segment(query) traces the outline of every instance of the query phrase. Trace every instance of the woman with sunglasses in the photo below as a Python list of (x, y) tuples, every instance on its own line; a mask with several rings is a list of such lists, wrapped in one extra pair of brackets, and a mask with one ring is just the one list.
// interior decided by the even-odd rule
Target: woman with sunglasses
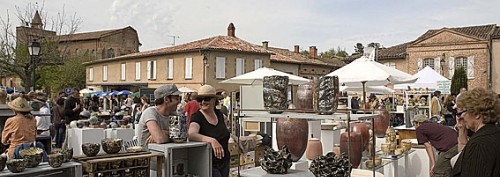
[(230, 134), (225, 124), (225, 121), (222, 113), (215, 108), (219, 98), (214, 87), (209, 85), (203, 85), (198, 91), (196, 98), (201, 108), (198, 111), (191, 115), (191, 122), (189, 128), (189, 139), (195, 141), (201, 141), (209, 143), (213, 149), (212, 166), (212, 177), (229, 177), (230, 157), (228, 146), (228, 142)]
[[(458, 149), (462, 151), (453, 169), (452, 176), (471, 176), (492, 177), (496, 177), (500, 176), (500, 152), (497, 147), (500, 147), (500, 129), (494, 124), (499, 120), (500, 112), (500, 100), (493, 91), (481, 88), (476, 88), (472, 90), (461, 94), (457, 101), (457, 112), (456, 116), (457, 122), (456, 126), (459, 132), (458, 141), (459, 144)], [(468, 140), (467, 136), (467, 131), (469, 130), (473, 131), (474, 133)]]

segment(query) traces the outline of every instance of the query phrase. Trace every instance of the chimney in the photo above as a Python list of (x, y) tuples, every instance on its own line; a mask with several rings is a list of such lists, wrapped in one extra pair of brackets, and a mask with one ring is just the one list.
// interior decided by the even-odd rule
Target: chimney
[(294, 48), (294, 53), (297, 54), (300, 52), (299, 49), (299, 45), (295, 45)]
[(309, 49), (309, 58), (313, 59), (317, 57), (317, 50), (315, 46), (310, 46)]
[(263, 41), (262, 43), (263, 49), (264, 47), (267, 51), (268, 47), (268, 41)]
[(227, 36), (235, 37), (235, 28), (233, 23), (230, 23), (227, 29)]

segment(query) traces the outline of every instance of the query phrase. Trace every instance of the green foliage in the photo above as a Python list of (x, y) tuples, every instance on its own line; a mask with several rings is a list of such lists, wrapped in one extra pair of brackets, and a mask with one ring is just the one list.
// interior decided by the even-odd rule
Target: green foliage
[(456, 69), (455, 68), (454, 74), (452, 78), (451, 86), (451, 90), (450, 90), (452, 94), (457, 94), (459, 93), (461, 88), (468, 88), (468, 81), (466, 72), (464, 68), (460, 67)]
[(328, 50), (328, 51), (321, 52), (320, 54), (320, 58), (327, 58), (342, 57), (340, 58), (347, 57), (348, 55), (348, 53), (344, 50), (346, 49), (342, 49), (339, 47), (341, 46), (337, 47), (337, 50), (333, 49), (333, 48)]
[(364, 51), (364, 47), (362, 43), (357, 43), (355, 47), (354, 45), (355, 51), (355, 53), (361, 53), (361, 55)]
[(81, 64), (92, 60), (92, 57), (85, 55), (76, 55), (78, 56), (73, 56), (66, 58), (63, 65), (44, 66), (40, 71), (41, 78), (40, 79), (39, 84), (48, 90), (56, 92), (63, 89), (67, 87), (74, 87), (81, 88), (85, 87), (86, 73), (85, 66)]
[(309, 51), (305, 50), (303, 50), (299, 52), (300, 54), (308, 56), (309, 55)]

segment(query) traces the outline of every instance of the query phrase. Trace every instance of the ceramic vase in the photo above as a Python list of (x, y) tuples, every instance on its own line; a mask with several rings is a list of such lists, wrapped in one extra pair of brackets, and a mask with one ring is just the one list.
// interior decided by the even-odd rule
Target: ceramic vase
[(338, 77), (336, 76), (324, 76), (319, 78), (316, 84), (315, 89), (317, 92), (317, 105), (316, 105), (318, 113), (324, 115), (328, 115), (333, 114), (336, 110), (338, 106), (338, 100), (339, 86)]
[(297, 92), (297, 99), (298, 103), (296, 107), (297, 107), (297, 109), (305, 111), (309, 110), (313, 110), (313, 94), (314, 94), (313, 90), (313, 86), (311, 82), (307, 83), (298, 85)]
[(276, 129), (277, 143), (278, 147), (287, 146), (291, 154), (291, 158), (293, 162), (297, 162), (301, 158), (305, 151), (307, 146), (308, 138), (308, 124), (307, 120), (303, 119), (278, 118), (277, 118)]
[[(362, 135), (360, 133), (356, 132), (351, 132), (350, 135), (351, 140), (350, 141), (350, 147), (348, 147), (349, 145), (349, 137), (348, 132), (345, 132), (341, 134), (340, 139), (340, 149), (341, 153), (345, 153), (348, 154), (349, 158), (350, 163), (351, 163), (353, 168), (357, 168), (361, 162), (361, 160), (363, 149)], [(348, 148), (350, 148), (348, 153)]]
[(321, 139), (315, 138), (310, 138), (308, 141), (307, 147), (306, 150), (306, 158), (309, 160), (313, 160), (317, 158), (317, 157), (322, 155), (323, 153), (322, 144), (320, 140)]
[(263, 91), (264, 107), (269, 110), (270, 110), (271, 113), (277, 113), (275, 114), (281, 113), (288, 108), (287, 100), (288, 92), (288, 86), (289, 78), (286, 76), (264, 76), (263, 81)]
[(374, 119), (375, 128), (374, 133), (375, 131), (375, 136), (379, 138), (383, 138), (390, 123), (390, 115), (388, 111), (386, 110), (384, 110), (378, 113), (380, 115), (375, 118)]
[(363, 144), (363, 150), (367, 150), (368, 149), (369, 141), (370, 137), (369, 128), (365, 123), (361, 122), (352, 122), (350, 126), (350, 128), (351, 132), (355, 132), (360, 133)]

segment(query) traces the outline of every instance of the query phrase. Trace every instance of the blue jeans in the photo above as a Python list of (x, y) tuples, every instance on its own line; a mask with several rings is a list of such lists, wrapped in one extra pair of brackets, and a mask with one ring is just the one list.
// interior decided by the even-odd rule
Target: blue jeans
[(63, 123), (58, 123), (60, 124), (55, 124), (56, 135), (55, 136), (55, 147), (58, 148), (62, 148), (62, 144), (64, 141), (65, 133), (66, 129), (66, 125)]
[(226, 162), (226, 163), (219, 165), (217, 165), (213, 164), (212, 171), (212, 177), (229, 177), (229, 174), (230, 166), (229, 162)]

